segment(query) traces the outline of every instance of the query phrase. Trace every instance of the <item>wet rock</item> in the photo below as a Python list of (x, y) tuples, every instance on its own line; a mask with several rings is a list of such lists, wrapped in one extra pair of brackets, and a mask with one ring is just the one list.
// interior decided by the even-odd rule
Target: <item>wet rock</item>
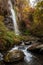
[(28, 51), (37, 52), (41, 49), (36, 47), (40, 45), (39, 43), (34, 43), (36, 44), (32, 44), (27, 50)]
[(31, 45), (33, 43), (31, 41), (27, 41), (26, 43), (25, 41), (25, 45)]
[(41, 50), (38, 52), (43, 53), (43, 44), (38, 45), (36, 48)]
[(41, 44), (36, 47), (37, 48), (43, 48), (43, 44)]
[(4, 57), (4, 61), (6, 62), (10, 62), (19, 61), (23, 59), (24, 57), (24, 53), (22, 51), (18, 50), (12, 50), (14, 51), (9, 51)]
[(24, 46), (25, 44), (23, 40), (21, 43), (21, 46)]
[(13, 21), (11, 17), (10, 16), (8, 17), (9, 16), (5, 17), (4, 22), (7, 28), (11, 30), (14, 30), (13, 26), (14, 27), (12, 20)]

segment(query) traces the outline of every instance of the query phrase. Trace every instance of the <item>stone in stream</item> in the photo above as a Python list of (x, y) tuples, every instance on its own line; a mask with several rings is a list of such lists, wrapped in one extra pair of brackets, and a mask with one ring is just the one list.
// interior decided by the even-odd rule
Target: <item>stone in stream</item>
[(31, 45), (33, 43), (31, 41), (27, 41), (26, 43), (25, 41), (25, 45)]
[(19, 50), (12, 50), (14, 51), (9, 51), (4, 57), (4, 61), (7, 62), (12, 62), (19, 61), (25, 58), (23, 57), (25, 56), (23, 52)]
[(39, 50), (41, 49), (36, 47), (40, 45), (39, 43), (35, 43), (31, 45), (27, 50), (28, 51), (37, 52), (41, 51)]
[(43, 44), (41, 44), (39, 45), (35, 48), (40, 49), (40, 53), (43, 53)]

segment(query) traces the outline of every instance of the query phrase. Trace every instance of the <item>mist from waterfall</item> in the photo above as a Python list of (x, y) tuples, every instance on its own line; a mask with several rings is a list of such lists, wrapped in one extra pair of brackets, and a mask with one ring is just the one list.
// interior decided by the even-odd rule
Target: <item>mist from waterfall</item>
[(19, 31), (16, 19), (15, 10), (14, 12), (13, 6), (11, 0), (8, 0), (8, 3), (10, 7), (9, 8), (11, 12), (11, 17), (13, 21), (15, 34), (18, 35), (19, 35), (20, 32)]

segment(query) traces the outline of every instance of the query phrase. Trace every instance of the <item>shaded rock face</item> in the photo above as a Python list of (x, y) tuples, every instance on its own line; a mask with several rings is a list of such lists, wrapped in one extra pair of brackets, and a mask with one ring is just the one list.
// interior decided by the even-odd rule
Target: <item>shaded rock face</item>
[(9, 15), (8, 3), (8, 0), (0, 0), (0, 15), (6, 16), (4, 15)]
[(9, 51), (4, 57), (4, 61), (6, 62), (10, 62), (19, 61), (23, 59), (24, 57), (24, 53), (22, 51), (18, 50), (12, 50), (14, 51)]
[(4, 21), (3, 21), (6, 27), (10, 30), (14, 30), (14, 27), (12, 19), (10, 16), (11, 16), (11, 12), (9, 8), (8, 1), (9, 0), (0, 0), (0, 16), (3, 16), (4, 17)]
[(14, 30), (14, 28), (13, 21), (11, 17), (5, 17), (4, 22), (6, 26), (9, 30)]

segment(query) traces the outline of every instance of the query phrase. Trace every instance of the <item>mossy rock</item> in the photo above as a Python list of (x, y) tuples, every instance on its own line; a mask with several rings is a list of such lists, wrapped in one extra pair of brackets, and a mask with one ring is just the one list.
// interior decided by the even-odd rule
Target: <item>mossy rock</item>
[(22, 51), (18, 50), (12, 50), (14, 51), (9, 51), (4, 57), (4, 61), (7, 62), (13, 62), (22, 60), (24, 57), (24, 53)]

